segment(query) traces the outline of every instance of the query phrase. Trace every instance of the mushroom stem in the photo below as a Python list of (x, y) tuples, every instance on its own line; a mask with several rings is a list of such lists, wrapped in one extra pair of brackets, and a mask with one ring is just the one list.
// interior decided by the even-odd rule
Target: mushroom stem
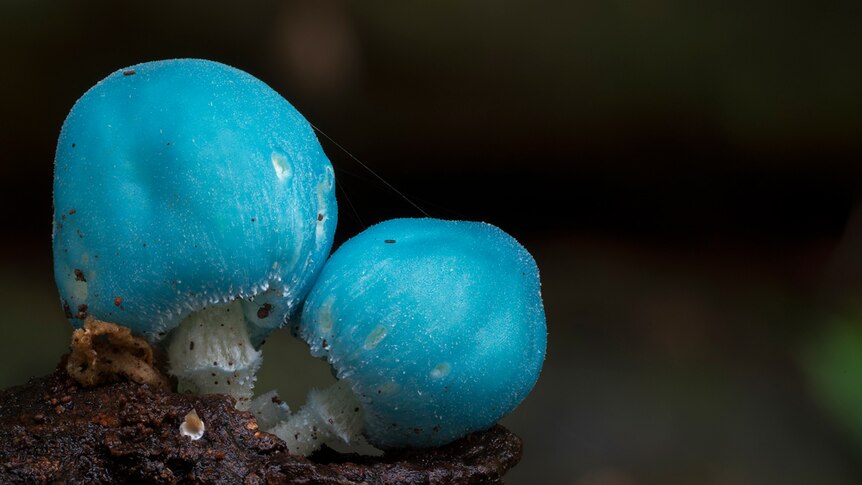
[(167, 350), (170, 367), (169, 372), (178, 378), (178, 391), (199, 394), (221, 393), (233, 396), (237, 401), (236, 407), (242, 410), (247, 409), (252, 398), (256, 372), (262, 363), (262, 354), (254, 348), (249, 337), (248, 328), (240, 301), (236, 300), (229, 303), (205, 308), (190, 315), (168, 336)]
[(349, 385), (340, 381), (323, 390), (314, 389), (310, 391), (305, 405), (297, 412), (268, 430), (286, 442), (289, 452), (297, 455), (308, 456), (323, 444), (336, 438), (348, 444), (356, 442), (361, 436), (363, 429), (363, 414), (361, 405)]
[(289, 418), (291, 413), (288, 405), (279, 398), (276, 390), (272, 390), (254, 398), (251, 403), (248, 410), (254, 415), (260, 429), (265, 430), (271, 429), (281, 422)]

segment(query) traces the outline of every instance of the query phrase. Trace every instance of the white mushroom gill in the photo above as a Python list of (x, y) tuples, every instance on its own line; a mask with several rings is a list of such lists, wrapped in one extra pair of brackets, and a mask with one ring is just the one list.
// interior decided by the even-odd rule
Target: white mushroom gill
[(363, 427), (363, 413), (361, 405), (347, 383), (341, 381), (323, 390), (313, 390), (309, 393), (306, 404), (297, 412), (267, 431), (271, 432), (286, 442), (290, 453), (301, 455), (309, 455), (322, 444), (337, 439), (347, 444), (354, 443), (360, 439)]
[(252, 398), (255, 375), (262, 362), (262, 352), (255, 350), (250, 340), (242, 306), (238, 299), (230, 303), (208, 307), (190, 315), (172, 332), (167, 350), (172, 374), (178, 378), (178, 391), (198, 394), (219, 393), (233, 395), (237, 400), (237, 409), (247, 409)]

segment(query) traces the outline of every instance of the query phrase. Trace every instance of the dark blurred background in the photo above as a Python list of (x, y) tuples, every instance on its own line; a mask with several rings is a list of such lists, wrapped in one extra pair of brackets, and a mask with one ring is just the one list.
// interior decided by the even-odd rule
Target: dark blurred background
[[(862, 4), (851, 0), (816, 2), (529, 1), (220, 1), (150, 2), (2, 0), (0, 4), (2, 127), (0, 277), (0, 388), (52, 370), (70, 336), (53, 285), (50, 233), (53, 151), (65, 115), (82, 92), (113, 70), (143, 61), (180, 57), (208, 57), (246, 70), (277, 89), (320, 129), (434, 217), (486, 220), (515, 235), (535, 256), (542, 271), (550, 344), (543, 374), (533, 393), (504, 423), (525, 439), (525, 459), (509, 474), (510, 483), (633, 484), (862, 483), (862, 245)], [(340, 184), (337, 244), (376, 221), (421, 213), (323, 136)], [(293, 407), (300, 405), (308, 388), (329, 378), (325, 364), (306, 358), (304, 347), (283, 334), (269, 341), (259, 389), (279, 387)], [(307, 367), (293, 375), (287, 365)]]

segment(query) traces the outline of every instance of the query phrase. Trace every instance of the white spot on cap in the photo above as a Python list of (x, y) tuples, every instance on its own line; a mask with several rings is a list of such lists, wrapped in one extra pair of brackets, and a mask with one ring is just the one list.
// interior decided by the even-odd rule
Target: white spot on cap
[(271, 161), (277, 177), (279, 181), (283, 181), (290, 177), (291, 173), (291, 167), (287, 158), (287, 157), (280, 153), (273, 152), (271, 156)]
[(448, 375), (451, 371), (451, 367), (449, 363), (445, 362), (441, 362), (436, 365), (430, 372), (430, 377), (434, 379), (439, 379), (444, 377)]
[(384, 384), (377, 389), (377, 394), (383, 396), (389, 396), (393, 395), (397, 393), (401, 390), (401, 386), (397, 383), (391, 381)]
[(316, 192), (317, 196), (317, 208), (315, 236), (316, 246), (320, 247), (326, 239), (325, 229), (328, 218), (328, 199), (331, 193), (333, 177), (331, 167), (326, 167), (324, 179), (317, 184)]
[(370, 350), (376, 347), (384, 338), (386, 336), (387, 330), (383, 325), (377, 325), (368, 335), (365, 340), (364, 347), (366, 350)]
[(328, 297), (323, 303), (318, 313), (318, 323), (320, 331), (324, 335), (328, 334), (332, 330), (333, 322), (332, 309), (335, 299), (334, 297)]

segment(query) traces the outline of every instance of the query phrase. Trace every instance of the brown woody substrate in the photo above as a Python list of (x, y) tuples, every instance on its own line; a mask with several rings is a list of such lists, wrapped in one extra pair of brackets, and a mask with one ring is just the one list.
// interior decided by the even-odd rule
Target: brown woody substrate
[[(186, 395), (130, 382), (116, 382), (86, 389), (67, 375), (64, 362), (52, 374), (0, 392), (0, 483), (36, 482), (97, 483), (173, 483), (184, 482), (236, 484), (240, 483), (387, 484), (490, 484), (502, 482), (502, 476), (520, 460), (522, 447), (518, 437), (499, 425), (440, 448), (420, 450), (395, 450), (378, 457), (343, 454), (325, 448), (308, 459), (288, 454), (281, 439), (257, 429), (256, 420), (248, 413), (235, 410), (232, 398), (219, 395), (200, 396)], [(194, 442), (179, 432), (180, 423), (193, 408), (207, 426), (203, 438)]]

